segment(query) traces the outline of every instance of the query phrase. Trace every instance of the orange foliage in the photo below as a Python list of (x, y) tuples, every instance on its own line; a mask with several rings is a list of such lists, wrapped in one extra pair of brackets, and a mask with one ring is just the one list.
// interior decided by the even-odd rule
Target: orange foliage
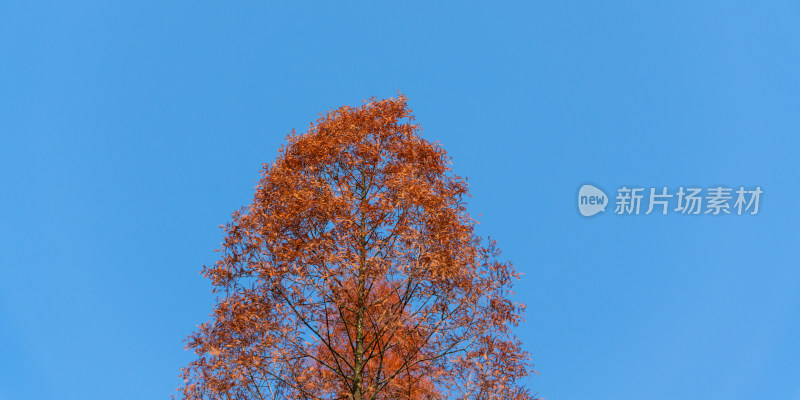
[(520, 277), (509, 263), (498, 261), (499, 250), (476, 235), (464, 201), (469, 194), (465, 180), (451, 173), (446, 152), (437, 144), (422, 139), (403, 95), (396, 99), (372, 100), (359, 107), (341, 107), (320, 118), (304, 135), (291, 134), (274, 163), (266, 165), (252, 204), (235, 214), (227, 227), (220, 261), (203, 271), (221, 295), (211, 320), (190, 337), (189, 345), (199, 357), (184, 370), (184, 399), (530, 399), (528, 392), (519, 382), (529, 373), (528, 355), (510, 329), (519, 323), (525, 305), (510, 301), (512, 282)]

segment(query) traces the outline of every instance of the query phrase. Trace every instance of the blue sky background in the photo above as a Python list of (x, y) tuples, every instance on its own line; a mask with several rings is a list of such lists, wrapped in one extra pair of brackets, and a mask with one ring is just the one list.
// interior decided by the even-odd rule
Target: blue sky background
[[(494, 237), (524, 275), (517, 292), (528, 305), (527, 322), (518, 331), (541, 374), (530, 385), (547, 399), (800, 399), (800, 257), (798, 253), (800, 151), (800, 4), (791, 1), (571, 2), (413, 4), (409, 2), (273, 5), (261, 1), (11, 2), (0, 4), (0, 399), (166, 399), (180, 382), (178, 372), (191, 358), (182, 341), (206, 317), (214, 304), (210, 284), (198, 274), (203, 264), (214, 263), (223, 225), (232, 211), (249, 202), (262, 163), (271, 161), (290, 129), (304, 130), (323, 111), (370, 97), (407, 95), (427, 138), (440, 141), (453, 157), (454, 171), (471, 179), (471, 213), (481, 215), (480, 232)], [(608, 213), (587, 219), (577, 214), (576, 193), (588, 181), (613, 192), (618, 186), (760, 185), (764, 191), (758, 216), (619, 216)]]

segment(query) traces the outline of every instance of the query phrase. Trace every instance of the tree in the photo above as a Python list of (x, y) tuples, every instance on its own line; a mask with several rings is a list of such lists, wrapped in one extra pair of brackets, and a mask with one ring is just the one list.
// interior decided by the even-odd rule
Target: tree
[(212, 281), (219, 298), (211, 320), (190, 336), (188, 345), (199, 357), (182, 371), (186, 384), (180, 389), (185, 399), (531, 399), (520, 380), (530, 372), (529, 356), (511, 330), (519, 323), (525, 306), (511, 301), (511, 285), (519, 276), (510, 263), (499, 261), (495, 243), (478, 238), (464, 204), (469, 191), (465, 180), (451, 173), (449, 157), (439, 145), (423, 139), (403, 95), (397, 99), (371, 100), (359, 107), (341, 107), (322, 116), (304, 135), (290, 134), (274, 163), (265, 166), (252, 203), (232, 215), (218, 262), (202, 271)]

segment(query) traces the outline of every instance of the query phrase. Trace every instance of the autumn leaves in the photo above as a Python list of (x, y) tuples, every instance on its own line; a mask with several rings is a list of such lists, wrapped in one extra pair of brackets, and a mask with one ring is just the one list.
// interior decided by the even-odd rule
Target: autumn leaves
[(510, 264), (498, 261), (494, 243), (485, 244), (476, 234), (464, 202), (469, 193), (465, 182), (450, 172), (447, 154), (439, 145), (421, 139), (405, 97), (370, 101), (359, 107), (342, 107), (326, 114), (304, 134), (291, 134), (274, 163), (266, 166), (252, 203), (232, 216), (217, 264), (204, 270), (221, 296), (211, 320), (190, 337), (189, 345), (199, 356), (183, 371), (187, 383), (181, 390), (186, 399), (530, 399), (520, 380), (529, 373), (528, 355), (510, 329), (518, 323), (524, 307), (508, 299), (510, 286), (519, 277)]

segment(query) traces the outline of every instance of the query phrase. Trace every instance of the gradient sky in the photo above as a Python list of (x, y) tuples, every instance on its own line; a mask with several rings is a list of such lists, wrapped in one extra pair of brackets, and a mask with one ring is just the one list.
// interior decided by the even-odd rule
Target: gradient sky
[[(407, 95), (428, 140), (439, 140), (452, 156), (454, 172), (469, 178), (472, 194), (469, 210), (481, 220), (480, 234), (491, 235), (524, 275), (516, 291), (528, 305), (527, 322), (517, 330), (540, 373), (529, 385), (547, 399), (800, 399), (800, 207), (800, 4), (791, 1), (557, 2), (431, 4), (418, 2), (269, 5), (264, 1), (5, 1), (0, 1), (0, 344), (0, 399), (166, 399), (180, 383), (179, 371), (191, 358), (182, 341), (212, 311), (211, 284), (198, 274), (203, 265), (213, 263), (229, 213), (249, 202), (263, 162), (271, 162), (290, 129), (304, 130), (322, 112), (372, 96)], [(608, 212), (588, 219), (578, 215), (576, 193), (583, 183), (594, 183), (611, 193), (621, 186), (762, 186), (761, 210), (757, 216), (614, 215)]]

